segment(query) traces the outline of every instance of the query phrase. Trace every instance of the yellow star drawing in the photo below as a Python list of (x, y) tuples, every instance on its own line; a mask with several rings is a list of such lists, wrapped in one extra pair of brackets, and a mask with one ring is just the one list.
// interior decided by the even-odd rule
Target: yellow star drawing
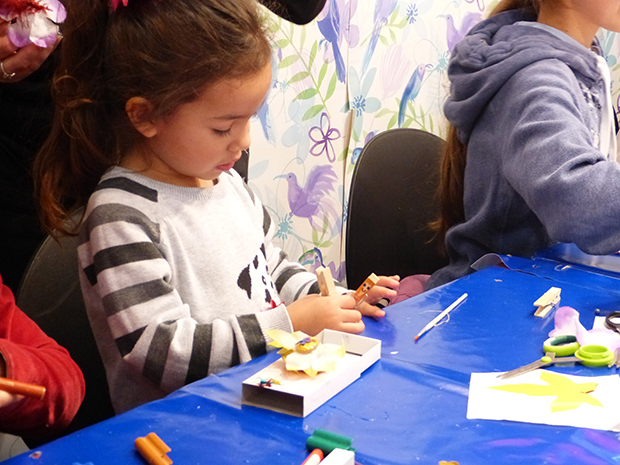
[(518, 384), (495, 386), (489, 387), (492, 389), (501, 390), (509, 392), (525, 394), (531, 396), (556, 396), (551, 405), (551, 413), (574, 409), (585, 403), (599, 407), (603, 407), (600, 401), (588, 394), (596, 389), (598, 383), (576, 383), (569, 379), (556, 373), (545, 371), (541, 371), (540, 379), (548, 383), (547, 385), (527, 384)]

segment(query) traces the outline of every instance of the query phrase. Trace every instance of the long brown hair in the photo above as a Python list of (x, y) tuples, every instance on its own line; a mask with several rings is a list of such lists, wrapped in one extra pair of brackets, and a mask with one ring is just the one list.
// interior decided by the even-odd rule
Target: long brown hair
[[(440, 248), (445, 252), (445, 237), (448, 230), (453, 226), (465, 221), (464, 206), (464, 178), (467, 154), (467, 146), (460, 141), (455, 127), (449, 124), (447, 141), (445, 145), (440, 167), (440, 179), (437, 194), (439, 205), (439, 218), (430, 224), (431, 229), (436, 233), (435, 237)], [(529, 10), (537, 14), (539, 10), (540, 0), (503, 0), (491, 11), (489, 18), (502, 12), (517, 9)]]
[(108, 0), (80, 0), (71, 2), (64, 28), (60, 62), (51, 88), (56, 106), (52, 130), (36, 159), (34, 170), (37, 195), (45, 228), (50, 232), (72, 233), (65, 220), (85, 204), (106, 169), (117, 164), (139, 136), (125, 112), (125, 103), (132, 97), (143, 97), (151, 103), (153, 111), (147, 118), (156, 118), (172, 113), (179, 105), (193, 101), (205, 87), (223, 78), (238, 78), (250, 76), (264, 67), (270, 60), (271, 50), (257, 2), (253, 0), (129, 0), (127, 6), (119, 6), (116, 12), (111, 11)]

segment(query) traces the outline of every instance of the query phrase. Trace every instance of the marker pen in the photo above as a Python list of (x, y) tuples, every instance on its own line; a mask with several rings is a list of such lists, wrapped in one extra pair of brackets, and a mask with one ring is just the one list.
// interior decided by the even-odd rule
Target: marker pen
[(323, 459), (324, 455), (321, 449), (314, 449), (310, 454), (304, 461), (301, 465), (318, 465)]

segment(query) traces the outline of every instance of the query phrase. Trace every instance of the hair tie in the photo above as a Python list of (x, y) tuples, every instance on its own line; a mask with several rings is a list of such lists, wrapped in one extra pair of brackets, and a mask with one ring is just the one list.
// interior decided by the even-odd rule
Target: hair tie
[(121, 2), (122, 1), (122, 5), (126, 7), (128, 4), (128, 0), (115, 0), (111, 0), (111, 7), (113, 11), (116, 11)]

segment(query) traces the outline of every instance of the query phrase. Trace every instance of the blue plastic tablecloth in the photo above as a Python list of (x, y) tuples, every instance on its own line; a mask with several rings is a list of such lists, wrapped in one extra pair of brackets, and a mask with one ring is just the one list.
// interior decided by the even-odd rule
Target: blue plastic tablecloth
[[(584, 326), (591, 327), (596, 309), (607, 311), (620, 308), (620, 281), (616, 278), (575, 268), (563, 269), (560, 263), (544, 258), (531, 260), (503, 257), (510, 269), (491, 267), (388, 308), (387, 316), (380, 320), (367, 319), (364, 335), (382, 340), (382, 357), (356, 381), (304, 419), (241, 404), (241, 383), (278, 357), (274, 353), (187, 386), (164, 399), (146, 405), (41, 447), (39, 458), (32, 458), (30, 451), (6, 462), (10, 465), (79, 464), (144, 464), (133, 448), (134, 439), (154, 431), (171, 447), (170, 458), (177, 464), (300, 464), (306, 456), (305, 443), (316, 427), (352, 438), (357, 462), (364, 464), (438, 464), (440, 460), (457, 461), (461, 464), (585, 464), (592, 465), (620, 463), (620, 443), (616, 432), (505, 421), (471, 420), (466, 419), (469, 380), (472, 372), (506, 371), (533, 361), (542, 355), (542, 344), (553, 327), (553, 318), (535, 318), (533, 302), (552, 286), (562, 287), (561, 304), (578, 309)], [(452, 313), (448, 322), (433, 329), (414, 344), (414, 335), (439, 312), (465, 292), (469, 294), (468, 299)], [(615, 369), (575, 366), (557, 369), (584, 376), (615, 374)]]

